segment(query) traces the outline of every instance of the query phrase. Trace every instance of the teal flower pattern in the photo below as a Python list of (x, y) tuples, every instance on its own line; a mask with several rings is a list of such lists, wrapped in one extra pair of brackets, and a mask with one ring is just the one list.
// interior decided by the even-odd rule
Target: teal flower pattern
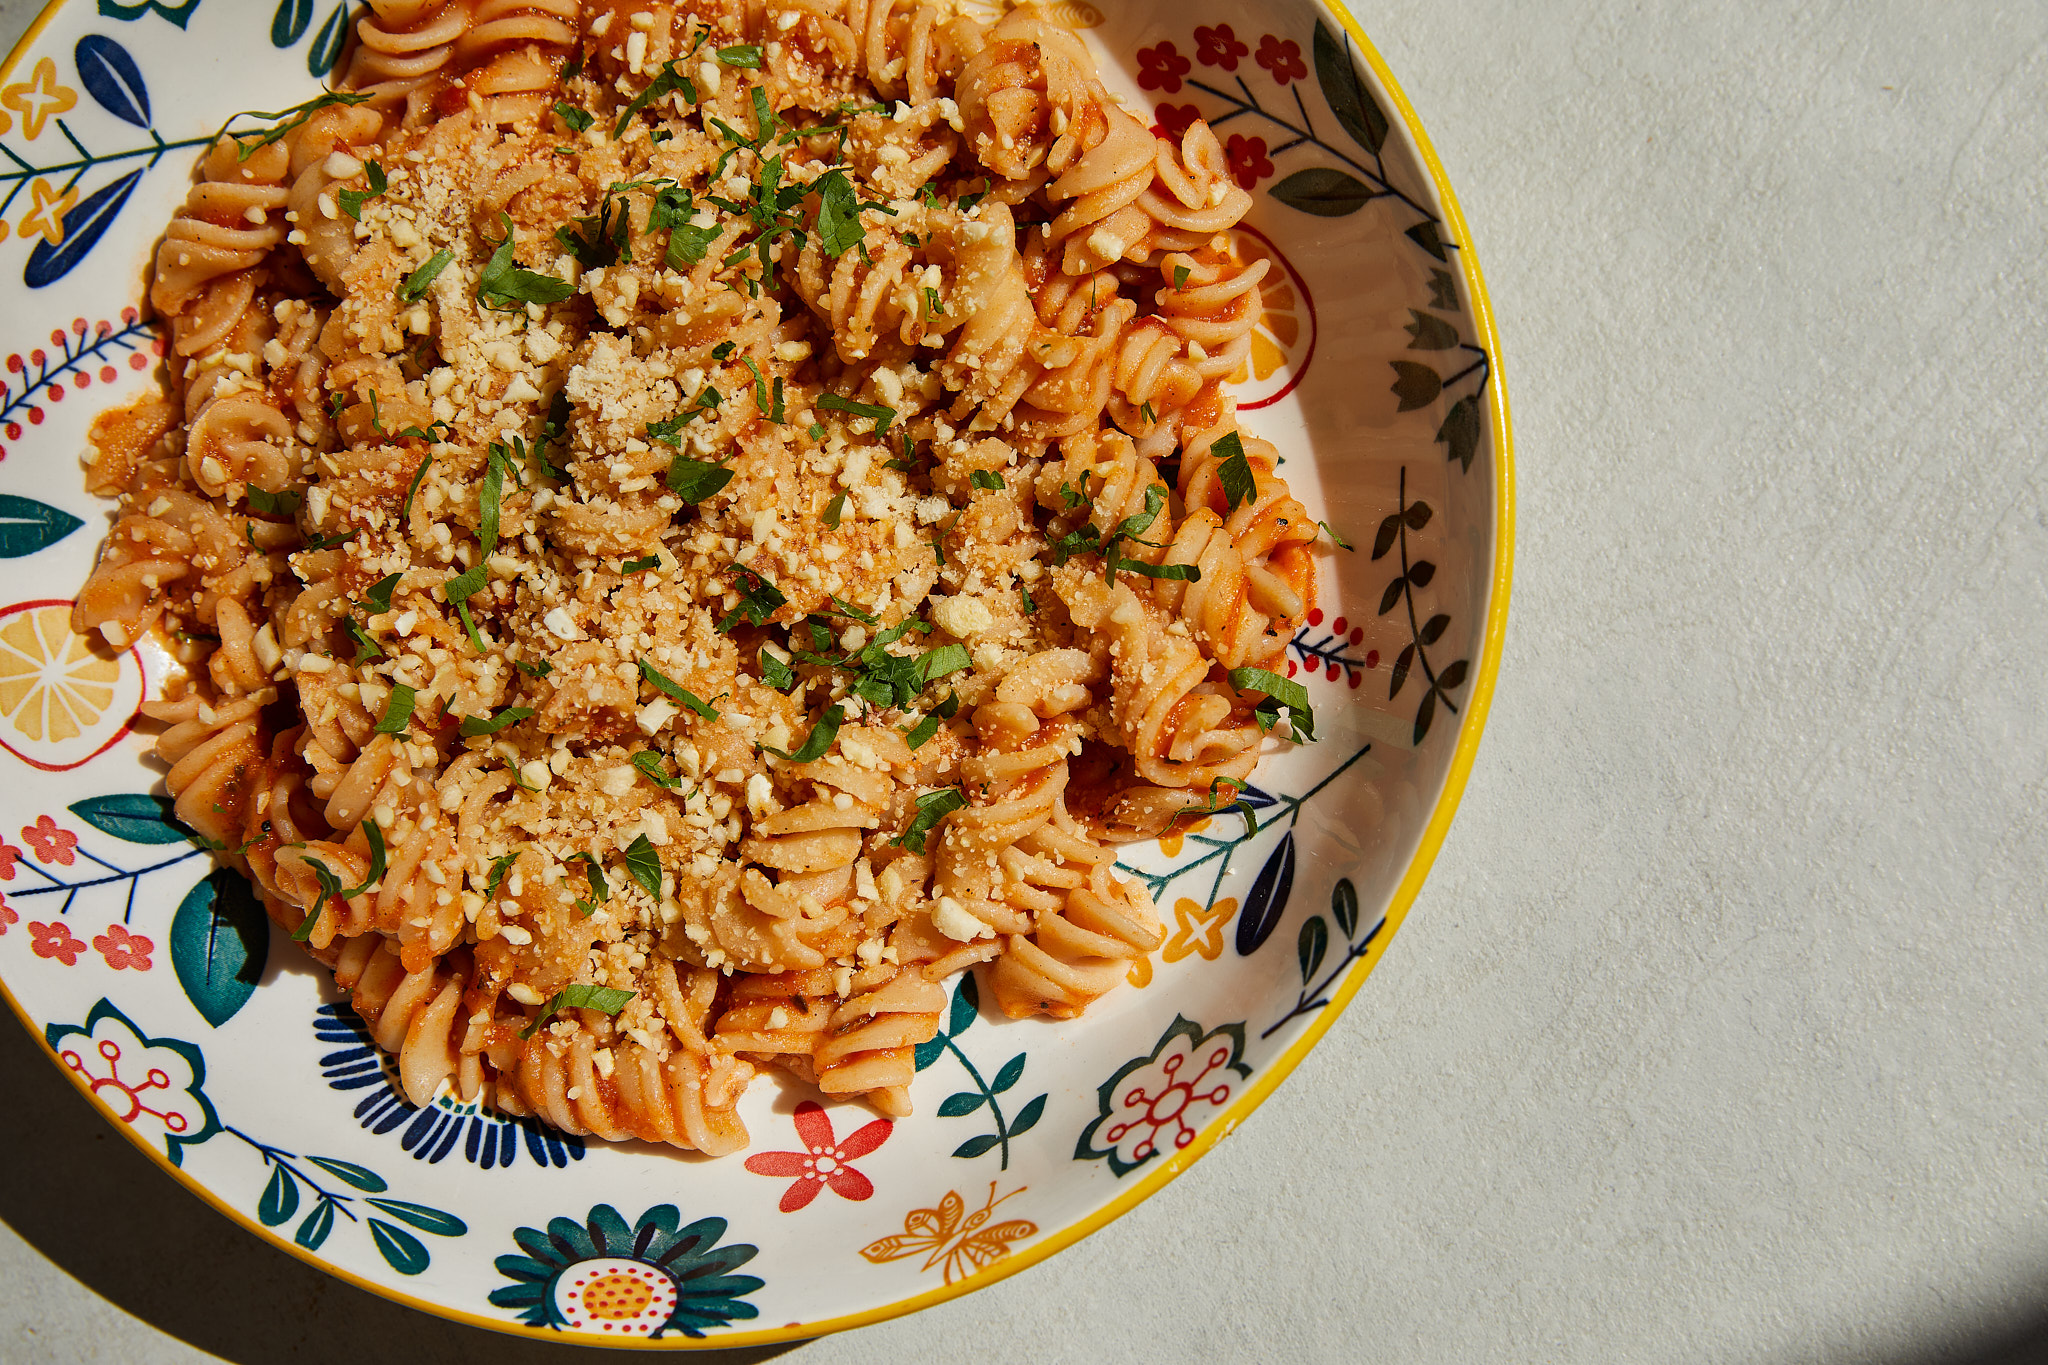
[(594, 1205), (584, 1223), (558, 1216), (543, 1230), (521, 1227), (513, 1235), (525, 1254), (498, 1256), (494, 1266), (514, 1282), (489, 1294), (493, 1306), (517, 1310), (517, 1320), (539, 1327), (632, 1337), (657, 1337), (671, 1329), (693, 1338), (739, 1319), (755, 1319), (759, 1310), (743, 1298), (764, 1286), (760, 1278), (730, 1273), (756, 1256), (758, 1247), (741, 1243), (718, 1245), (729, 1226), (724, 1218), (706, 1217), (681, 1227), (678, 1208), (665, 1204), (646, 1211), (631, 1227), (609, 1204)]

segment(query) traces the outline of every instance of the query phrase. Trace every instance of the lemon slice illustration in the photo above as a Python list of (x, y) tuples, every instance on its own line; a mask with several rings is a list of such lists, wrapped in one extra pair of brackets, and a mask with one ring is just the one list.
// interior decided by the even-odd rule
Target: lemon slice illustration
[(0, 610), (0, 745), (35, 766), (49, 770), (76, 767), (104, 749), (124, 730), (142, 699), (142, 672), (132, 652), (117, 654), (96, 651), (91, 641), (70, 631), (70, 602), (32, 602)]

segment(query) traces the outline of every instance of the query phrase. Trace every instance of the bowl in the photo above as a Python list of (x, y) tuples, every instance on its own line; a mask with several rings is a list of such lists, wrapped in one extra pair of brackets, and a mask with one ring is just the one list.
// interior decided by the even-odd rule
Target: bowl
[(1236, 390), (1246, 426), (1278, 443), (1294, 491), (1349, 544), (1322, 564), (1318, 607), (1287, 647), (1287, 670), (1312, 693), (1321, 739), (1267, 760), (1238, 809), (1122, 857), (1153, 894), (1169, 934), (1162, 950), (1080, 1020), (1009, 1022), (980, 1000), (971, 974), (955, 982), (939, 1036), (918, 1050), (913, 1117), (895, 1120), (768, 1081), (747, 1094), (748, 1154), (713, 1161), (633, 1143), (587, 1142), (447, 1096), (416, 1110), (326, 975), (270, 926), (243, 882), (168, 821), (138, 705), (161, 691), (172, 662), (157, 642), (116, 652), (69, 634), (69, 607), (109, 523), (107, 509), (83, 490), (79, 458), (92, 415), (153, 385), (165, 343), (143, 305), (149, 260), (205, 142), (238, 109), (283, 109), (315, 94), (346, 38), (346, 7), (61, 0), (43, 13), (0, 71), (0, 553), (0, 983), (14, 1009), (115, 1127), (195, 1193), (272, 1244), (360, 1287), (474, 1325), (594, 1343), (727, 1346), (795, 1339), (883, 1319), (964, 1293), (1049, 1256), (1146, 1198), (1235, 1129), (1320, 1038), (1386, 952), (1440, 845), (1475, 757), (1503, 641), (1513, 535), (1508, 415), (1491, 315), (1464, 221), (1414, 112), (1351, 15), (1302, 0), (1051, 5), (1095, 50), (1114, 93), (1169, 134), (1207, 116), (1256, 206), (1236, 234), (1244, 252), (1269, 258), (1262, 321)]

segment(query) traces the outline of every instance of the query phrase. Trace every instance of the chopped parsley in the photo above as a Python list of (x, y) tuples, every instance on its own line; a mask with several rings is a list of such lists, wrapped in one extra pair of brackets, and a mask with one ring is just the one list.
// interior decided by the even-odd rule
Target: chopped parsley
[(344, 626), (348, 633), (357, 642), (357, 650), (352, 663), (359, 665), (377, 658), (384, 657), (384, 653), (374, 637), (370, 635), (365, 627), (352, 616), (344, 618)]
[(364, 163), (368, 187), (368, 191), (344, 190), (337, 192), (337, 200), (341, 211), (354, 220), (360, 221), (362, 205), (367, 201), (384, 195), (388, 187), (387, 177), (381, 165), (375, 159)]
[(627, 560), (621, 566), (621, 573), (629, 575), (657, 568), (660, 563), (659, 556), (646, 556)]
[(763, 683), (778, 692), (786, 693), (793, 688), (798, 677), (788, 663), (772, 654), (764, 647), (757, 656), (761, 679)]
[(840, 411), (874, 420), (875, 425), (874, 434), (879, 437), (885, 434), (897, 416), (895, 409), (886, 406), (867, 404), (843, 398), (835, 394), (825, 393), (816, 398), (815, 406), (821, 409)]
[(682, 72), (680, 61), (672, 60), (667, 62), (646, 88), (630, 102), (621, 113), (612, 131), (612, 140), (620, 139), (635, 116), (655, 100), (679, 92), (689, 104), (698, 103), (698, 92), (693, 82)]
[(402, 520), (409, 522), (411, 518), (413, 500), (424, 478), (428, 468), (433, 462), (433, 456), (428, 453), (417, 467), (408, 488), (401, 510)]
[(754, 376), (754, 393), (757, 409), (765, 419), (778, 424), (784, 422), (784, 380), (779, 375), (773, 380), (772, 400), (768, 383), (753, 357), (741, 357), (742, 362)]
[(415, 706), (416, 692), (413, 687), (403, 684), (393, 684), (382, 716), (374, 727), (375, 733), (390, 735), (402, 735), (408, 731)]
[(717, 61), (728, 67), (750, 69), (760, 69), (762, 65), (762, 50), (760, 46), (751, 44), (745, 44), (725, 47), (716, 50)]
[(704, 701), (656, 669), (647, 659), (643, 658), (638, 663), (639, 671), (644, 679), (659, 691), (682, 704), (700, 717), (708, 721), (718, 720), (720, 713), (709, 703)]
[(919, 795), (916, 799), (916, 814), (902, 835), (890, 841), (892, 846), (904, 847), (917, 854), (925, 854), (928, 835), (945, 816), (968, 805), (968, 799), (960, 789), (950, 787)]
[(586, 909), (586, 903), (579, 900), (576, 907), (586, 916), (599, 905), (608, 903), (610, 891), (599, 860), (590, 852), (580, 852), (567, 859), (569, 863), (583, 862), (588, 884), (595, 902)]
[(843, 708), (835, 702), (824, 710), (803, 744), (796, 751), (788, 752), (766, 745), (759, 746), (764, 750), (788, 761), (799, 763), (809, 763), (823, 756), (835, 740), (845, 716)]
[(719, 622), (717, 629), (722, 634), (730, 633), (739, 622), (758, 626), (766, 623), (770, 615), (787, 603), (786, 596), (759, 572), (734, 563), (726, 571), (735, 576), (735, 583), (741, 595), (739, 603)]
[(393, 573), (381, 579), (367, 590), (363, 600), (378, 614), (390, 612), (392, 595), (401, 582), (404, 575), (398, 573)]
[(677, 454), (672, 460), (667, 475), (668, 487), (687, 503), (696, 504), (722, 490), (732, 479), (733, 473), (729, 468)]
[[(245, 162), (257, 151), (282, 139), (320, 110), (338, 105), (351, 106), (362, 104), (373, 97), (367, 93), (333, 92), (329, 91), (285, 110), (273, 112), (244, 111), (231, 115), (222, 128), (222, 134), (235, 140), (238, 145), (238, 162)], [(244, 117), (266, 121), (286, 120), (266, 130), (239, 132), (230, 131), (226, 125)]]
[(594, 116), (587, 111), (564, 101), (557, 101), (552, 106), (554, 111), (572, 132), (580, 133), (588, 129), (594, 121)]
[(818, 178), (810, 187), (819, 194), (819, 211), (815, 222), (821, 248), (835, 259), (862, 244), (866, 231), (860, 220), (860, 205), (852, 183), (843, 169), (835, 169)]
[(847, 494), (841, 492), (833, 498), (824, 511), (822, 517), (823, 523), (829, 528), (836, 528), (841, 524), (847, 504)]
[(1230, 432), (1214, 441), (1210, 448), (1210, 454), (1222, 457), (1217, 472), (1226, 496), (1229, 510), (1233, 512), (1242, 504), (1256, 495), (1256, 482), (1238, 433)]
[(629, 873), (647, 894), (658, 903), (661, 899), (661, 868), (659, 859), (647, 835), (641, 832), (625, 851), (624, 858)]
[(454, 252), (445, 249), (435, 251), (426, 262), (406, 277), (399, 287), (398, 294), (401, 300), (409, 303), (418, 301), (425, 293), (434, 280), (454, 259)]
[(1189, 267), (1183, 263), (1174, 267), (1174, 287), (1176, 291), (1185, 289), (1189, 275)]
[[(311, 868), (321, 889), (321, 896), (291, 938), (302, 943), (308, 940), (327, 901), (336, 898), (347, 900), (366, 892), (384, 876), (387, 868), (387, 850), (380, 827), (373, 821), (367, 821), (362, 825), (371, 849), (371, 860), (363, 881), (355, 888), (343, 888), (338, 875), (323, 862), (310, 856), (304, 858), (305, 863)], [(292, 847), (303, 848), (303, 843)]]
[(970, 473), (970, 482), (973, 488), (990, 491), (998, 491), (1007, 488), (1006, 480), (1001, 473), (990, 470), (975, 470)]
[(611, 1016), (617, 1015), (635, 996), (636, 992), (610, 987), (581, 983), (568, 986), (549, 999), (541, 1011), (518, 1036), (523, 1039), (532, 1038), (541, 1025), (561, 1010), (567, 1008), (592, 1009)]
[(518, 851), (514, 850), (500, 856), (491, 864), (484, 894), (487, 900), (494, 899), (502, 882), (520, 856)]
[(515, 706), (507, 708), (489, 717), (462, 717), (459, 727), (459, 734), (465, 738), (494, 735), (514, 724), (532, 717), (536, 713), (532, 708)]
[(653, 750), (643, 750), (634, 754), (630, 761), (639, 772), (657, 785), (665, 789), (673, 789), (682, 785), (680, 779), (669, 777), (663, 762), (663, 755)]
[(514, 230), (509, 214), (501, 211), (499, 217), (504, 237), (494, 244), (493, 254), (478, 278), (476, 297), (483, 306), (494, 311), (514, 311), (528, 303), (545, 305), (560, 302), (576, 293), (576, 287), (555, 277), (527, 270), (518, 266), (514, 256)]
[(1307, 692), (1302, 685), (1264, 669), (1244, 667), (1231, 670), (1228, 674), (1230, 685), (1241, 690), (1263, 693), (1265, 698), (1254, 707), (1254, 716), (1262, 732), (1269, 731), (1279, 723), (1281, 710), (1285, 708), (1293, 739), (1297, 744), (1315, 740), (1314, 719)]
[(252, 484), (246, 488), (249, 505), (256, 514), (267, 517), (295, 517), (303, 504), (303, 496), (298, 492), (289, 490), (273, 493)]

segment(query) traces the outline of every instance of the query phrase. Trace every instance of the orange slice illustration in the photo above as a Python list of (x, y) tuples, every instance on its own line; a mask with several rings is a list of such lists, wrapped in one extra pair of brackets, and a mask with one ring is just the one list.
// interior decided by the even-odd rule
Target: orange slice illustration
[(1254, 409), (1276, 403), (1296, 386), (1306, 371), (1314, 350), (1316, 327), (1314, 304), (1303, 281), (1273, 243), (1258, 231), (1241, 225), (1231, 231), (1232, 251), (1245, 263), (1265, 259), (1270, 266), (1260, 286), (1263, 315), (1252, 333), (1248, 363), (1230, 378), (1238, 386), (1239, 409)]
[(31, 764), (47, 770), (74, 767), (90, 759), (119, 736), (142, 699), (142, 670), (132, 651), (114, 655), (96, 651), (91, 641), (70, 631), (70, 602), (26, 602), (0, 612), (0, 744)]

